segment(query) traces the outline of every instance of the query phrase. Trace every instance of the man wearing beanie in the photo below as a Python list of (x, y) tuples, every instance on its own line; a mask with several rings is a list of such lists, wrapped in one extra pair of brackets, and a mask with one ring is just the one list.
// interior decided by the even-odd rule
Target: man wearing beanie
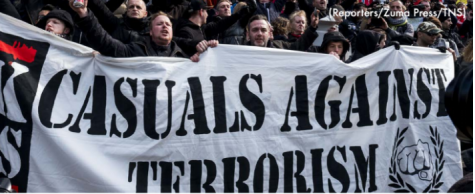
[(451, 27), (452, 23), (451, 17), (449, 12), (441, 12), (439, 15), (439, 20), (441, 23), (443, 32), (441, 33), (443, 38), (449, 41), (453, 41), (456, 45), (459, 51), (463, 50), (464, 46), (461, 40), (460, 41), (460, 36), (456, 33), (455, 33)]
[(71, 40), (74, 29), (74, 25), (73, 20), (70, 14), (67, 12), (63, 10), (54, 10), (50, 12), (39, 21), (36, 26), (47, 31), (59, 36), (68, 40)]

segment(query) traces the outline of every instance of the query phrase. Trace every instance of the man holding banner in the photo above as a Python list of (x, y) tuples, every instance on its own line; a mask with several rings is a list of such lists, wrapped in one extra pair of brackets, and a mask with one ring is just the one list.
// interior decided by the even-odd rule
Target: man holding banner
[[(179, 53), (171, 40), (171, 29), (168, 18), (159, 14), (153, 19), (149, 40), (129, 45), (120, 44), (93, 28), (94, 18), (83, 8), (75, 10), (81, 15), (80, 28), (101, 38), (106, 38), (106, 42), (89, 40), (105, 55), (131, 58), (117, 58), (94, 54), (94, 50), (63, 39), (0, 13), (0, 176), (10, 178), (14, 189), (25, 192), (261, 192), (446, 192), (462, 175), (460, 152), (455, 129), (445, 108), (444, 96), (448, 83), (454, 78), (453, 57), (430, 48), (405, 46), (381, 49), (347, 65), (331, 55), (265, 48), (268, 24), (256, 19), (252, 46), (221, 45), (203, 53), (198, 64), (184, 58), (168, 57)], [(208, 47), (201, 45), (201, 52)]]
[[(94, 15), (88, 12), (87, 6), (88, 0), (84, 0), (84, 7), (77, 7), (73, 6), (73, 0), (70, 0), (70, 7), (76, 12), (77, 12), (80, 19), (76, 23), (86, 35), (87, 38), (93, 48), (104, 55), (114, 57), (126, 57), (149, 56), (159, 56), (176, 57), (189, 58), (173, 40), (172, 42), (173, 34), (172, 24), (169, 17), (164, 12), (159, 12), (152, 15), (150, 21), (150, 37), (145, 37), (135, 42), (125, 44), (111, 37), (102, 27), (98, 22)], [(210, 46), (214, 47), (217, 46), (217, 42), (213, 41), (206, 41), (205, 47)], [(192, 58), (194, 61), (198, 60), (196, 56)], [(206, 51), (206, 48), (201, 49)]]

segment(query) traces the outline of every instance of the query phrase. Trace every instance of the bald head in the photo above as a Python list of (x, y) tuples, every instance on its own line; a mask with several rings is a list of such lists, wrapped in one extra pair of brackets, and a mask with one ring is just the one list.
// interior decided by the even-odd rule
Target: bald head
[(142, 0), (128, 0), (127, 7), (127, 16), (130, 18), (141, 19), (146, 17), (147, 15), (146, 5), (144, 1)]

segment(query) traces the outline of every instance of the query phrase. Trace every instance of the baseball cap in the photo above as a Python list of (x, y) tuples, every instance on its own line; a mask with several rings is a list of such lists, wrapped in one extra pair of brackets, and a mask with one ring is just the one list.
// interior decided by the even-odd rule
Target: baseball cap
[(444, 32), (440, 29), (434, 24), (430, 22), (423, 22), (418, 26), (417, 31), (419, 32), (423, 32), (431, 34), (437, 34), (441, 32)]
[(198, 11), (202, 9), (203, 9), (207, 10), (207, 6), (205, 2), (202, 0), (191, 0), (191, 2), (189, 6), (188, 7), (187, 12), (190, 13), (195, 12), (193, 11)]

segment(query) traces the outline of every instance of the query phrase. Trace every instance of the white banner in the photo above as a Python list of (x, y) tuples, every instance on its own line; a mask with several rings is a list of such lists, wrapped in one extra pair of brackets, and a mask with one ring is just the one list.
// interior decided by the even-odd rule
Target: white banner
[(350, 64), (346, 64), (329, 55), (245, 46), (220, 45), (205, 52), (197, 64), (186, 59), (151, 57), (111, 58), (93, 54), (91, 49), (64, 40), (41, 30), (0, 14), (0, 76), (1, 81), (0, 116), (0, 173), (9, 177), (20, 191), (29, 192), (394, 192), (444, 192), (462, 176), (460, 153), (455, 129), (446, 113), (443, 99), (445, 88), (453, 77), (454, 72), (452, 56), (433, 49), (417, 47), (386, 48)]

